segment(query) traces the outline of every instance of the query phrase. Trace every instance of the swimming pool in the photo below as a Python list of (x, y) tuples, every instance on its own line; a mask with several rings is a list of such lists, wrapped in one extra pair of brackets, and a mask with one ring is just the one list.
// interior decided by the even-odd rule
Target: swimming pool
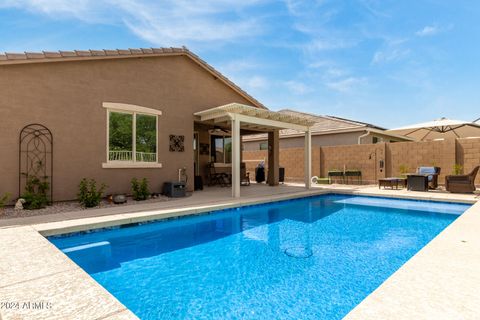
[(183, 218), (128, 227), (48, 238), (58, 247), (141, 319), (341, 319), (394, 272), (471, 205), (339, 195), (324, 195), (319, 196), (227, 210), (206, 215)]

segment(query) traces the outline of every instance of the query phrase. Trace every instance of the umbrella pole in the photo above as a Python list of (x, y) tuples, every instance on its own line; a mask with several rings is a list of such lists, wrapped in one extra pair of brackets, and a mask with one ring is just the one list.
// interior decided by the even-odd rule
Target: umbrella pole
[(424, 135), (420, 141), (422, 141), (432, 132), (432, 128), (429, 128), (427, 133)]

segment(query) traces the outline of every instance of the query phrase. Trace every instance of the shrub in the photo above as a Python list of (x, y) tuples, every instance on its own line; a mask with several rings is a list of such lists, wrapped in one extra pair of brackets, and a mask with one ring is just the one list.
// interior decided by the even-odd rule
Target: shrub
[(6, 193), (1, 196), (0, 197), (0, 208), (3, 208), (7, 202), (10, 197), (10, 194), (8, 193)]
[(133, 178), (131, 181), (132, 191), (132, 195), (134, 200), (139, 201), (145, 200), (149, 197), (150, 193), (148, 187), (148, 180), (145, 178), (143, 178), (140, 183), (137, 178)]
[(28, 210), (33, 210), (40, 209), (46, 207), (49, 202), (47, 195), (47, 193), (50, 187), (47, 181), (47, 177), (44, 177), (43, 180), (35, 176), (27, 177), (26, 187), (25, 185), (25, 192), (21, 196), (25, 201), (23, 207)]
[(463, 166), (459, 164), (455, 164), (453, 167), (453, 173), (454, 175), (458, 175), (462, 174), (463, 170)]
[(399, 169), (400, 176), (405, 177), (408, 172), (409, 174), (409, 169), (407, 165), (403, 164), (400, 164)]
[(85, 178), (83, 178), (79, 185), (78, 199), (81, 204), (86, 207), (89, 208), (98, 206), (102, 198), (104, 190), (107, 186), (103, 183), (97, 190), (97, 182), (93, 179), (88, 180)]

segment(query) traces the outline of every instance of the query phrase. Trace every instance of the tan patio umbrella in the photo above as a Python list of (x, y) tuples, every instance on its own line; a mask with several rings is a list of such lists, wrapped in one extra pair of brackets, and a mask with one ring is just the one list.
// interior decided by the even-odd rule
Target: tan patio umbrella
[(454, 138), (480, 137), (480, 124), (472, 122), (457, 120), (453, 120), (445, 118), (441, 118), (433, 121), (411, 125), (403, 127), (387, 130), (387, 132), (394, 134), (406, 136), (419, 141)]

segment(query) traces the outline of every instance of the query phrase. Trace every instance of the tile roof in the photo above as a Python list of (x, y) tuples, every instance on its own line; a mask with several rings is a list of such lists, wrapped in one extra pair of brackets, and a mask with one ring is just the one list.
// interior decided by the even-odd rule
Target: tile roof
[[(315, 123), (311, 128), (312, 134), (319, 133), (327, 133), (330, 131), (340, 131), (338, 130), (347, 131), (351, 130), (354, 131), (364, 128), (371, 128), (379, 130), (385, 130), (385, 129), (371, 124), (327, 115), (317, 115), (288, 109), (284, 109), (277, 112), (293, 116), (302, 117)], [(280, 130), (280, 137), (293, 136), (304, 133), (289, 129)], [(267, 138), (265, 134), (258, 134), (254, 135), (245, 136), (244, 141), (263, 139)]]
[(136, 49), (94, 50), (55, 51), (53, 52), (46, 51), (38, 52), (8, 53), (0, 54), (0, 66), (5, 65), (50, 62), (88, 60), (141, 57), (154, 57), (163, 56), (182, 55), (188, 57), (234, 90), (255, 106), (260, 108), (267, 109), (264, 105), (254, 98), (226, 77), (205, 61), (185, 47), (177, 48), (142, 48)]

